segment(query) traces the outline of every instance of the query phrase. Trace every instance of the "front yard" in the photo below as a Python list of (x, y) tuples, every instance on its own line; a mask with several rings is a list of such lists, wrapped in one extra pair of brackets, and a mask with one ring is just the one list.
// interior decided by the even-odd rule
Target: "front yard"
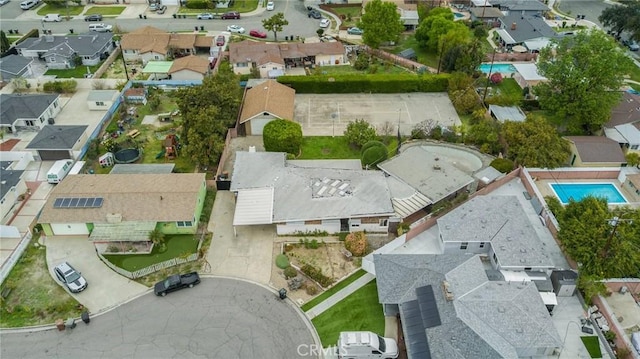
[(104, 255), (105, 258), (115, 265), (128, 271), (132, 272), (162, 262), (178, 257), (185, 257), (196, 252), (198, 244), (198, 239), (193, 235), (173, 235), (166, 237), (165, 241), (166, 245), (164, 252), (160, 252), (161, 246), (157, 245), (153, 247), (151, 254)]
[(192, 9), (185, 7), (180, 7), (178, 13), (183, 14), (190, 15), (188, 14), (195, 15), (207, 12), (216, 14), (220, 14), (231, 11), (237, 11), (241, 13), (245, 13), (253, 11), (257, 9), (260, 0), (234, 0), (233, 5), (228, 8), (214, 9)]
[(115, 16), (119, 15), (125, 10), (125, 6), (92, 6), (83, 14), (86, 15), (100, 14), (104, 16)]
[(93, 66), (88, 66), (80, 65), (73, 69), (50, 69), (46, 71), (45, 75), (50, 76), (55, 76), (58, 78), (72, 78), (81, 79), (85, 77), (85, 75), (89, 73), (93, 74), (101, 66), (102, 62), (100, 64)]
[(60, 14), (61, 17), (72, 16), (76, 16), (81, 14), (84, 9), (84, 6), (71, 6), (73, 5), (65, 6), (61, 6), (49, 4), (45, 4), (45, 5), (38, 8), (37, 13), (38, 15), (43, 16), (50, 14)]

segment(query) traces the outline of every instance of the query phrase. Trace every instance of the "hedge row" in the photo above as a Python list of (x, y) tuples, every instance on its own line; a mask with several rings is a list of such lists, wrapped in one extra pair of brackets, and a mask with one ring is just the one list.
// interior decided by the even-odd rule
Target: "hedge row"
[(332, 278), (325, 276), (320, 269), (315, 267), (308, 264), (304, 264), (300, 270), (305, 274), (318, 283), (323, 287), (326, 288), (334, 282)]
[(394, 93), (417, 92), (446, 92), (448, 87), (449, 74), (443, 74), (435, 75), (427, 74), (423, 75), (403, 74), (346, 74), (344, 75), (300, 76), (284, 76), (278, 77), (278, 82), (289, 86), (295, 89), (297, 93), (316, 93), (320, 94), (327, 93)]
[(53, 81), (47, 82), (43, 84), (43, 92), (66, 93), (74, 93), (76, 90), (77, 82), (74, 80), (64, 80), (62, 81)]
[(209, 0), (187, 0), (185, 7), (191, 9), (211, 9), (215, 8), (214, 2), (213, 2)]

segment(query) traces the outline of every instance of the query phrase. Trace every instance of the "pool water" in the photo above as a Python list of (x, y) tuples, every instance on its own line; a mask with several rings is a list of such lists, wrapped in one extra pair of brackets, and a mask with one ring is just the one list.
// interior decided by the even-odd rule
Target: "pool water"
[(516, 71), (515, 67), (513, 65), (509, 64), (498, 64), (494, 63), (492, 67), (490, 63), (482, 63), (478, 68), (478, 70), (484, 73), (488, 74), (491, 69), (491, 73), (515, 73)]
[(453, 12), (455, 18), (463, 18), (465, 15), (461, 13), (455, 12)]
[(610, 183), (567, 183), (563, 184), (550, 184), (552, 189), (563, 204), (568, 204), (571, 198), (575, 201), (579, 201), (588, 196), (592, 196), (596, 197), (605, 198), (609, 204), (616, 204), (627, 203), (627, 201), (614, 184)]

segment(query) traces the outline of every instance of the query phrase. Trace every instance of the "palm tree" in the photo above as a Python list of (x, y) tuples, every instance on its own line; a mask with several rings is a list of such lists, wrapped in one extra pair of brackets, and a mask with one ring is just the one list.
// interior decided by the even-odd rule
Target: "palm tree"
[(163, 233), (158, 229), (157, 228), (149, 232), (149, 240), (155, 245), (159, 245), (159, 251), (161, 252), (165, 250), (165, 237)]

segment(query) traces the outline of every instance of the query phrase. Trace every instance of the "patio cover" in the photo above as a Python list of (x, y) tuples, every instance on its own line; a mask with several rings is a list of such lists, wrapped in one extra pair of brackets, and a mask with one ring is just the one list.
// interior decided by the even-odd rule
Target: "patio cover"
[(496, 32), (504, 42), (507, 45), (511, 45), (516, 43), (516, 42), (510, 34), (504, 29), (497, 29)]
[(156, 222), (123, 222), (119, 223), (95, 223), (89, 239), (94, 242), (107, 241), (123, 241), (134, 242), (149, 241), (149, 233), (156, 228)]
[(149, 61), (142, 71), (144, 73), (155, 73), (168, 74), (173, 64), (173, 61)]
[(546, 78), (538, 73), (537, 65), (532, 63), (514, 63), (513, 65), (521, 76), (525, 81), (538, 81), (542, 80), (543, 82)]
[(274, 190), (270, 186), (269, 188), (261, 188), (242, 190), (238, 191), (233, 224), (235, 226), (242, 225), (272, 224), (273, 210)]
[(492, 6), (490, 2), (487, 0), (472, 0), (473, 5), (477, 7), (490, 7)]

